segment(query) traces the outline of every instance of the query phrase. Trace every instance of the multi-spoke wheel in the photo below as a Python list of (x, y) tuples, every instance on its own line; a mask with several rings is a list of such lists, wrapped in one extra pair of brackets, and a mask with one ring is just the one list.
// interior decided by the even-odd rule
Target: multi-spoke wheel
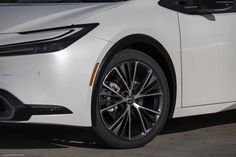
[(96, 114), (95, 118), (96, 124), (94, 127), (95, 132), (99, 138), (103, 143), (112, 147), (124, 148), (137, 147), (145, 144), (155, 137), (162, 127), (167, 117), (169, 105), (169, 94), (168, 85), (164, 74), (159, 65), (149, 56), (141, 52), (133, 50), (123, 50), (113, 57), (103, 72), (97, 80), (97, 87), (96, 85), (94, 91), (96, 98), (96, 102), (95, 106)]

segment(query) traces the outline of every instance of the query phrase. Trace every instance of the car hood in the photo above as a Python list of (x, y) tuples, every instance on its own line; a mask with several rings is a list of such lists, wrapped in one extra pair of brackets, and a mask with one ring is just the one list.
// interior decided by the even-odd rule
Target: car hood
[[(122, 3), (79, 3), (75, 4), (45, 4), (13, 5), (0, 5), (0, 34), (8, 34), (20, 32), (50, 28), (62, 26), (68, 26), (72, 24), (79, 24), (83, 20), (89, 17), (102, 12), (113, 8), (120, 5)], [(95, 23), (99, 21), (94, 21)]]

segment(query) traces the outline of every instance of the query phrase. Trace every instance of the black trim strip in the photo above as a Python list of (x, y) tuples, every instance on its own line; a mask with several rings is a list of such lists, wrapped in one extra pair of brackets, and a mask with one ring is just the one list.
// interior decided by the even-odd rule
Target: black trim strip
[[(236, 2), (235, 4), (233, 0), (230, 2), (229, 0), (229, 4), (231, 3), (232, 5), (227, 8), (228, 7), (221, 9), (201, 9), (198, 4), (195, 4), (188, 6), (188, 2), (197, 2), (199, 1), (190, 0), (192, 1), (186, 0), (160, 0), (158, 3), (160, 6), (173, 10), (186, 14), (195, 15), (203, 15), (214, 14), (229, 13), (236, 12)], [(187, 8), (190, 7), (189, 9)]]
[(73, 114), (71, 113), (73, 112), (68, 109), (62, 106), (50, 105), (27, 105), (29, 109), (29, 112), (33, 115), (45, 115), (60, 114)]
[(0, 104), (1, 108), (0, 113), (0, 121), (26, 121), (30, 119), (32, 115), (44, 115), (63, 114), (72, 114), (74, 113), (65, 107), (56, 105), (35, 105), (24, 104), (14, 96), (10, 93), (2, 89), (0, 89)]
[(96, 23), (90, 23), (92, 24), (88, 24), (74, 25), (66, 26), (58, 27), (43, 29), (35, 30), (20, 32), (17, 34), (28, 34), (37, 33), (51, 31), (61, 30), (65, 29), (78, 28), (88, 28), (92, 29), (100, 24)]

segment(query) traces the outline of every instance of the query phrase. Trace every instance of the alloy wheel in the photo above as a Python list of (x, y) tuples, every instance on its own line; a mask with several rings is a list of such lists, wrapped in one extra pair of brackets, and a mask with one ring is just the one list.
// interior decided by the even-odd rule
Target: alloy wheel
[(148, 134), (157, 124), (162, 111), (163, 105), (163, 94), (161, 85), (159, 79), (158, 75), (147, 65), (139, 61), (125, 61), (111, 69), (105, 77), (99, 94), (99, 107), (100, 115), (106, 128), (116, 136), (123, 139), (128, 140), (136, 140), (141, 138)]

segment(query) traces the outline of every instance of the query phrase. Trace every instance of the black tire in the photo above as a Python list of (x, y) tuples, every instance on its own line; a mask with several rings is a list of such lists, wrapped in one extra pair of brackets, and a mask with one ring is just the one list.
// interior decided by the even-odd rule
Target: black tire
[[(126, 49), (119, 52), (105, 65), (100, 70), (95, 81), (95, 83), (93, 91), (92, 112), (93, 130), (97, 138), (97, 142), (107, 147), (114, 148), (134, 148), (141, 147), (148, 143), (153, 139), (154, 139), (157, 134), (159, 134), (165, 123), (167, 119), (169, 110), (170, 102), (170, 95), (167, 80), (163, 71), (157, 62), (148, 55), (142, 52), (136, 50), (130, 49)], [(103, 88), (103, 81), (108, 74), (113, 68), (122, 64), (122, 63), (126, 64), (126, 62), (132, 64), (137, 61), (140, 63), (142, 67), (142, 63), (146, 65), (152, 70), (153, 74), (159, 83), (160, 88), (162, 92), (162, 96), (161, 100), (158, 100), (159, 106), (162, 102), (162, 107), (159, 116), (154, 116), (155, 118), (158, 117), (154, 126), (153, 125), (149, 132), (144, 135), (141, 133), (139, 138), (132, 140), (132, 133), (138, 129), (143, 124), (142, 132), (144, 132), (147, 124), (141, 123), (135, 130), (131, 130), (133, 126), (131, 125), (137, 125), (131, 120), (130, 126), (127, 126), (127, 122), (118, 122), (123, 126), (120, 137), (116, 135), (114, 131), (109, 130), (107, 124), (104, 119), (108, 117), (104, 117), (101, 113), (100, 100), (100, 93)], [(137, 116), (133, 116), (139, 112), (133, 111), (136, 109), (130, 109), (130, 113), (122, 117), (121, 121), (129, 121), (129, 115), (131, 116), (130, 118), (134, 119), (133, 121), (137, 118)], [(110, 114), (110, 112), (116, 112), (114, 111), (106, 111), (106, 114)], [(142, 117), (145, 117), (144, 113), (143, 116), (139, 117), (141, 122)], [(152, 99), (155, 103), (157, 98), (153, 98)], [(151, 98), (138, 98), (147, 100)], [(127, 106), (128, 102), (121, 104)], [(131, 104), (137, 100), (135, 98)], [(151, 117), (154, 113), (153, 113), (149, 113)], [(143, 111), (142, 112), (150, 112), (147, 110)], [(128, 139), (125, 139), (126, 135)]]

